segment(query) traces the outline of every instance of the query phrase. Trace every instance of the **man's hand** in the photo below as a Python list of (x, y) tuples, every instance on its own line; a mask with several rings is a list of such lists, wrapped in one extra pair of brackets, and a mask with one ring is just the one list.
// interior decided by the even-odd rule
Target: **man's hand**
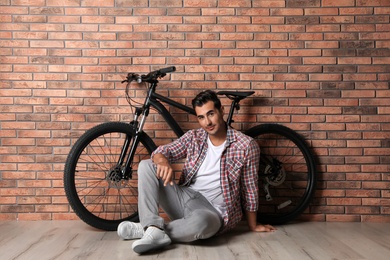
[(160, 154), (156, 154), (153, 159), (153, 161), (156, 165), (157, 168), (156, 173), (157, 178), (161, 179), (164, 183), (164, 187), (165, 186), (168, 184), (172, 185), (174, 184), (173, 179), (173, 171), (172, 167), (169, 162), (165, 157), (164, 155)]
[(252, 231), (257, 232), (272, 232), (276, 230), (276, 228), (271, 225), (263, 225), (259, 224), (255, 226), (252, 230)]
[(249, 229), (252, 231), (257, 232), (272, 232), (276, 230), (276, 228), (270, 225), (265, 225), (257, 224), (257, 212), (246, 211), (246, 215)]

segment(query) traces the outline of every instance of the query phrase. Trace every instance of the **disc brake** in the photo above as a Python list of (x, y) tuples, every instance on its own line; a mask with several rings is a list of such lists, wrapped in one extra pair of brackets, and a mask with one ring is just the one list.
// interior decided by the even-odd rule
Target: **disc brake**
[[(264, 178), (264, 183), (263, 188), (265, 193), (265, 197), (266, 201), (272, 201), (273, 199), (270, 192), (269, 187), (270, 185), (275, 187), (280, 185), (285, 182), (286, 177), (286, 173), (280, 162), (278, 162), (274, 160), (274, 162), (275, 166), (267, 165), (264, 170), (264, 173), (269, 176)], [(286, 201), (278, 205), (277, 208), (280, 209), (284, 208), (291, 204), (292, 203), (291, 199)]]

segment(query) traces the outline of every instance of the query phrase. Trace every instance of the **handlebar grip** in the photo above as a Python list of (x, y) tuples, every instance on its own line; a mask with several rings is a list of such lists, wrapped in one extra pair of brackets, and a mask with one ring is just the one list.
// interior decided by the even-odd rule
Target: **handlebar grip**
[(164, 68), (159, 70), (160, 73), (163, 74), (164, 74), (176, 71), (176, 67), (175, 66), (171, 66), (171, 67)]

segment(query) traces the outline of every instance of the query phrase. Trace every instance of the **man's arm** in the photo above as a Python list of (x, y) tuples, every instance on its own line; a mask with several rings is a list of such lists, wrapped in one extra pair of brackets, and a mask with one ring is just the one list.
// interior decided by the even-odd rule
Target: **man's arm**
[(174, 174), (173, 169), (170, 162), (178, 160), (186, 157), (187, 153), (188, 144), (192, 142), (193, 133), (194, 132), (190, 130), (178, 139), (171, 143), (164, 145), (160, 146), (152, 153), (151, 158), (153, 162), (156, 166), (156, 176), (164, 181), (164, 187), (168, 184), (173, 185), (174, 183)]
[(265, 225), (257, 224), (257, 212), (250, 211), (246, 211), (246, 216), (248, 224), (250, 230), (256, 232), (272, 232), (276, 230), (277, 229), (270, 225)]
[[(257, 176), (260, 154), (260, 149), (256, 142), (252, 141), (249, 147), (249, 154), (246, 167), (244, 169), (244, 179), (243, 183), (244, 193), (244, 200), (247, 202), (252, 200), (253, 205), (258, 205), (258, 174)], [(270, 225), (262, 225), (257, 223), (257, 211), (252, 211), (247, 209), (245, 212), (249, 229), (255, 232), (271, 232), (277, 229)], [(251, 207), (254, 209), (254, 206)]]
[(152, 160), (154, 164), (155, 164), (157, 168), (156, 173), (157, 178), (158, 178), (164, 181), (164, 187), (168, 184), (173, 185), (173, 170), (171, 165), (168, 160), (162, 153), (158, 153), (153, 155)]

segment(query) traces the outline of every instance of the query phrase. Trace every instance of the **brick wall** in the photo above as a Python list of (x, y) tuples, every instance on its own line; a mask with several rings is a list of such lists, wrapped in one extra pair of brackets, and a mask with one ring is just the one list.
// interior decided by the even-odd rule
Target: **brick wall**
[[(228, 89), (255, 90), (257, 96), (262, 98), (254, 114), (242, 115), (244, 119), (260, 122), (279, 122), (297, 130), (309, 139), (319, 158), (319, 185), (315, 200), (305, 218), (320, 221), (390, 221), (390, 92), (389, 87), (390, 73), (390, 0), (290, 0), (284, 1), (212, 0), (208, 1), (192, 0), (0, 0), (0, 220), (76, 219), (65, 198), (62, 179), (64, 162), (71, 145), (85, 130), (101, 122), (129, 119), (127, 104), (124, 97), (124, 86), (119, 83), (128, 72), (147, 72), (153, 69), (175, 65), (177, 70), (161, 89), (161, 93), (189, 103), (192, 96), (202, 89)], [(172, 136), (160, 121), (158, 131), (155, 126), (149, 124), (149, 131), (159, 143), (167, 140), (159, 139)], [(194, 119), (183, 118), (181, 124), (195, 125)]]

